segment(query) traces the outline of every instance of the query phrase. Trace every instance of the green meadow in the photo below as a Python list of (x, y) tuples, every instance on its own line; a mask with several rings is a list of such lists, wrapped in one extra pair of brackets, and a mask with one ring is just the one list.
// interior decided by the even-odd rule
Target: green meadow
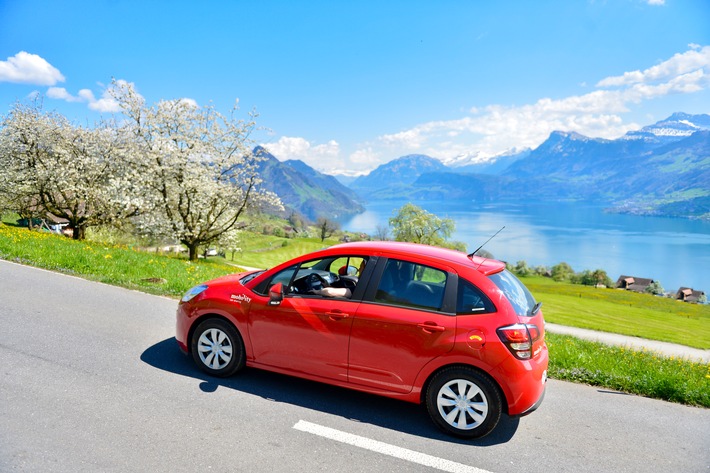
[(546, 321), (553, 323), (681, 344), (702, 349), (710, 349), (710, 305), (689, 304), (671, 299), (627, 291), (561, 283), (542, 277), (521, 278), (538, 300), (543, 302), (543, 311)]

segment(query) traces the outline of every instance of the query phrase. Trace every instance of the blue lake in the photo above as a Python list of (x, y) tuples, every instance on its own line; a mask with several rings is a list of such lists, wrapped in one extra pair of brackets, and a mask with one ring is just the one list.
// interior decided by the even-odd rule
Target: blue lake
[[(531, 266), (541, 265), (552, 266), (560, 262), (567, 262), (576, 271), (602, 269), (615, 281), (621, 274), (658, 280), (666, 291), (676, 291), (680, 286), (690, 287), (710, 293), (710, 222), (670, 218), (623, 215), (604, 212), (604, 206), (588, 203), (493, 203), (422, 201), (415, 204), (440, 217), (453, 219), (457, 228), (451, 239), (465, 242), (469, 251), (473, 251), (503, 226), (504, 230), (484, 247), (497, 258), (514, 263), (523, 259)], [(368, 204), (366, 212), (339, 222), (344, 230), (374, 234), (378, 226), (388, 227), (388, 219), (407, 201), (375, 201)]]

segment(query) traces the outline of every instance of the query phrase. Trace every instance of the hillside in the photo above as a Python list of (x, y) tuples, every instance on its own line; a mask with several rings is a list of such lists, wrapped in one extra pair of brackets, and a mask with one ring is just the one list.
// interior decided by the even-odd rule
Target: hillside
[(286, 209), (285, 215), (296, 212), (313, 221), (320, 217), (324, 217), (334, 219), (363, 212), (364, 208), (361, 204), (356, 194), (333, 177), (318, 172), (301, 161), (293, 160), (282, 162), (275, 157), (262, 147), (257, 147), (253, 152), (265, 158), (260, 164), (259, 171), (266, 189), (275, 193), (280, 197)]

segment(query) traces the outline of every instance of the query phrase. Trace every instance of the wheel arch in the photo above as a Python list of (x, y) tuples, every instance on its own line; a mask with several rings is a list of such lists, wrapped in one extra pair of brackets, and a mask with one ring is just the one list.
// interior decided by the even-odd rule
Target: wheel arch
[(248, 339), (243, 331), (239, 326), (239, 324), (235, 323), (231, 318), (222, 314), (215, 312), (206, 312), (200, 315), (193, 320), (188, 331), (186, 343), (187, 345), (188, 354), (191, 354), (192, 348), (192, 342), (194, 333), (201, 323), (207, 320), (214, 319), (222, 320), (232, 325), (237, 332), (241, 339), (245, 349), (245, 355), (248, 357), (251, 352), (251, 347)]
[(426, 404), (426, 398), (429, 387), (433, 379), (441, 372), (448, 369), (457, 368), (461, 368), (472, 369), (482, 376), (489, 380), (498, 392), (500, 399), (504, 401), (501, 407), (503, 412), (507, 415), (508, 413), (508, 399), (504, 391), (498, 381), (485, 370), (480, 367), (466, 363), (451, 363), (439, 367), (430, 373), (422, 386), (419, 397), (419, 404)]

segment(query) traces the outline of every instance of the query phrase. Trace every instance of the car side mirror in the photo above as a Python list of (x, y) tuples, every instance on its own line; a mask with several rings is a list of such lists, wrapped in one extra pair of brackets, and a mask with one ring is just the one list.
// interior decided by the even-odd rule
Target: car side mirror
[(269, 297), (270, 299), (268, 305), (275, 306), (280, 305), (283, 299), (283, 287), (282, 283), (276, 283), (270, 287), (269, 292)]

